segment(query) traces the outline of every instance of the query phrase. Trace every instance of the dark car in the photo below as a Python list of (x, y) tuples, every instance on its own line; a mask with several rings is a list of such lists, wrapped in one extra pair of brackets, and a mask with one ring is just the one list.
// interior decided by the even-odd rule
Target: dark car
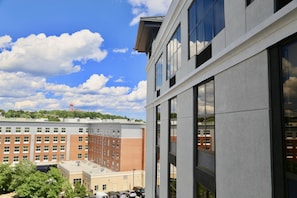
[(144, 198), (145, 196), (145, 189), (142, 187), (137, 187), (139, 186), (133, 188), (133, 189), (136, 193), (138, 197)]

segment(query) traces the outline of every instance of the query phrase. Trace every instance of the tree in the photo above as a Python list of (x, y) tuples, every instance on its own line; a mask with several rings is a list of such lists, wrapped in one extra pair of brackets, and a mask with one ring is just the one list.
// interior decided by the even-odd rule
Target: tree
[(37, 172), (36, 167), (33, 163), (28, 160), (23, 160), (19, 162), (19, 163), (15, 165), (14, 170), (13, 179), (11, 187), (11, 190), (13, 190), (15, 189), (23, 183), (26, 179), (27, 178), (32, 174), (36, 173)]
[(29, 175), (24, 181), (21, 185), (16, 188), (16, 192), (19, 197), (28, 197), (35, 198), (39, 197), (54, 198), (58, 197), (59, 193), (62, 192), (63, 187), (67, 185), (64, 184), (68, 182), (68, 181), (64, 179), (59, 170), (60, 169), (54, 168), (53, 167), (46, 173), (38, 171)]
[(74, 193), (74, 196), (77, 197), (84, 198), (86, 195), (86, 190), (85, 185), (84, 187), (81, 183), (77, 182), (76, 182), (74, 186), (74, 191), (73, 189)]
[(12, 181), (13, 171), (9, 164), (0, 164), (0, 194), (8, 193), (11, 192), (10, 188)]
[(86, 190), (85, 185), (84, 187), (81, 183), (77, 182), (74, 184), (74, 188), (71, 187), (69, 181), (68, 183), (68, 187), (66, 187), (65, 192), (65, 197), (68, 198), (78, 197), (83, 198), (85, 197), (87, 193)]
[(47, 177), (45, 173), (39, 171), (35, 171), (37, 172), (31, 174), (23, 180), (23, 182), (21, 185), (17, 186), (15, 190), (17, 195), (20, 197), (32, 198), (47, 197), (46, 194), (47, 194), (46, 190), (47, 190), (45, 183), (47, 179)]

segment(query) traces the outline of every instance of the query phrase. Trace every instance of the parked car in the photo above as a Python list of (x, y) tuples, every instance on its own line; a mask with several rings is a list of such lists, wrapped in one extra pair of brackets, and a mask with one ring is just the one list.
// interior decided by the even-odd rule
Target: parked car
[(135, 198), (137, 195), (135, 191), (133, 190), (132, 189), (129, 193), (129, 197), (131, 198)]
[(103, 192), (95, 192), (94, 194), (96, 198), (109, 198), (108, 194), (107, 194)]
[(120, 198), (126, 198), (130, 195), (126, 192), (121, 192), (120, 194)]
[(145, 189), (143, 187), (137, 186), (133, 188), (133, 191), (134, 189), (138, 197), (143, 198), (145, 197)]

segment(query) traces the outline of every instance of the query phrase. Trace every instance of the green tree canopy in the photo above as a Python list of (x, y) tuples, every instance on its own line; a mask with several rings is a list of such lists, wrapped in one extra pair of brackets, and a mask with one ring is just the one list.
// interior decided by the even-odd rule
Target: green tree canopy
[(10, 188), (12, 181), (13, 175), (13, 171), (9, 164), (0, 164), (0, 194), (8, 193), (11, 192), (11, 188)]

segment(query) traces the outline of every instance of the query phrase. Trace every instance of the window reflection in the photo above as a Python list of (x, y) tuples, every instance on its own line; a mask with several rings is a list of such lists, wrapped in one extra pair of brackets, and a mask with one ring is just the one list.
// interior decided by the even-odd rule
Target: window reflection
[(175, 166), (172, 164), (168, 165), (170, 166), (169, 169), (170, 169), (169, 180), (169, 198), (176, 198), (176, 166)]
[(189, 30), (188, 34), (189, 40), (189, 56), (190, 58), (195, 55), (199, 54), (202, 50), (206, 48), (213, 38), (215, 36), (223, 29), (225, 25), (224, 18), (224, 0), (195, 0), (189, 9), (188, 17), (189, 25)]
[(208, 150), (213, 151), (215, 150), (214, 143), (214, 133), (215, 131), (214, 124), (215, 119), (214, 118), (214, 84), (213, 80), (209, 81), (209, 82), (202, 85), (198, 86), (198, 95), (197, 102), (198, 106), (197, 113), (198, 117), (197, 118), (198, 132), (197, 130), (198, 146), (197, 144), (198, 149)]
[(176, 156), (176, 151), (177, 133), (177, 100), (178, 99), (174, 98), (170, 100), (170, 149), (170, 153)]
[(155, 90), (159, 90), (161, 88), (162, 82), (162, 76), (163, 70), (162, 72), (163, 64), (163, 60), (162, 55), (158, 60), (155, 66)]
[(180, 25), (175, 32), (167, 45), (167, 79), (171, 79), (176, 73), (177, 71), (181, 66), (181, 34)]
[(198, 198), (215, 198), (215, 197), (214, 193), (213, 193), (203, 186), (204, 185), (198, 184), (197, 187), (198, 191), (197, 195), (198, 193)]
[(157, 198), (159, 197), (160, 183), (160, 136), (161, 116), (161, 107), (159, 104), (156, 108), (156, 170), (155, 187), (156, 196)]
[(284, 128), (285, 126), (284, 133), (285, 145), (284, 145), (286, 153), (286, 167), (287, 175), (286, 173), (287, 181), (287, 185), (289, 197), (297, 197), (297, 137), (296, 139), (297, 133), (297, 58), (296, 54), (297, 48), (297, 42), (295, 42), (282, 47), (282, 68), (283, 90), (283, 100)]

